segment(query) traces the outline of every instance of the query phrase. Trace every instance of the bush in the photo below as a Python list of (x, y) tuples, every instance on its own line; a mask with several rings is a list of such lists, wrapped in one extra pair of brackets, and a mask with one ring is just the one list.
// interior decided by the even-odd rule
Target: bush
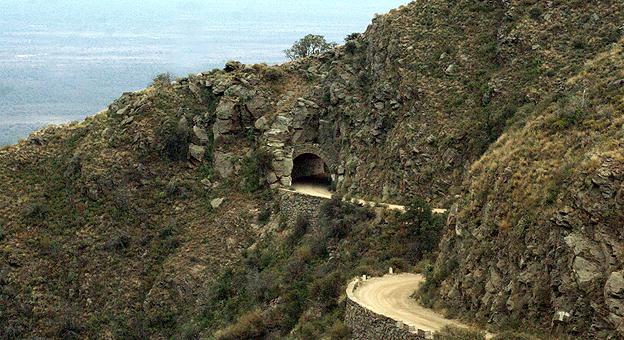
[(270, 207), (263, 207), (259, 213), (258, 218), (258, 222), (262, 224), (266, 224), (269, 220), (272, 214), (272, 211)]
[(539, 338), (529, 335), (520, 333), (508, 332), (504, 332), (499, 334), (498, 334), (491, 339), (494, 340), (536, 340)]
[(277, 81), (283, 78), (284, 77), (284, 73), (280, 68), (273, 66), (275, 67), (268, 67), (264, 73), (264, 76), (266, 80), (272, 82)]
[(352, 334), (351, 329), (344, 324), (341, 320), (337, 320), (328, 331), (329, 338), (333, 340), (343, 340), (351, 339)]
[(158, 137), (162, 142), (160, 151), (161, 155), (172, 161), (186, 161), (188, 158), (190, 139), (190, 131), (187, 123), (185, 119), (177, 120), (176, 117), (169, 117), (157, 128), (156, 133)]
[(345, 37), (345, 42), (347, 42), (351, 41), (356, 40), (361, 37), (361, 33), (351, 33)]
[(347, 236), (350, 232), (351, 228), (359, 222), (372, 218), (374, 215), (370, 210), (350, 203), (344, 202), (336, 198), (333, 198), (325, 203), (320, 207), (319, 224), (325, 240), (332, 238), (341, 239)]
[(256, 310), (245, 314), (234, 324), (216, 333), (215, 338), (219, 340), (257, 339), (267, 334), (265, 327), (266, 328), (260, 311)]
[(303, 38), (293, 44), (291, 48), (283, 50), (287, 57), (293, 60), (314, 55), (317, 55), (327, 51), (335, 47), (337, 43), (329, 43), (325, 40), (324, 36), (318, 35), (309, 34)]
[(297, 218), (293, 228), (292, 234), (289, 237), (287, 243), (288, 245), (292, 246), (299, 242), (300, 239), (305, 235), (307, 231), (309, 226), (309, 222), (307, 217), (300, 214)]
[(112, 252), (121, 252), (128, 248), (131, 242), (131, 238), (125, 235), (119, 235), (107, 241), (105, 245), (105, 249)]
[(445, 340), (485, 340), (485, 334), (482, 332), (474, 330), (449, 326), (446, 326), (437, 334), (436, 339)]
[(168, 73), (163, 73), (158, 75), (153, 78), (153, 86), (157, 87), (161, 87), (170, 85), (172, 81), (172, 76), (171, 74), (167, 72)]
[(542, 9), (537, 5), (536, 5), (529, 10), (530, 17), (534, 20), (538, 20), (541, 18), (542, 14)]
[(398, 221), (403, 230), (401, 231), (404, 237), (404, 243), (416, 259), (420, 259), (423, 255), (431, 252), (436, 249), (442, 235), (443, 229), (443, 223), (442, 219), (434, 217), (432, 213), (431, 208), (424, 200), (416, 197), (408, 206), (406, 212), (398, 217)]
[(33, 220), (42, 220), (47, 215), (49, 210), (47, 206), (41, 203), (37, 202), (33, 202), (26, 205), (23, 210), (22, 214), (25, 218)]
[(318, 302), (322, 304), (324, 308), (329, 309), (337, 305), (337, 299), (341, 294), (343, 286), (346, 282), (339, 273), (336, 271), (328, 275), (314, 281), (310, 291), (310, 295), (316, 298)]
[(242, 164), (243, 190), (250, 193), (255, 193), (267, 188), (266, 187), (266, 177), (271, 168), (272, 156), (269, 152), (261, 149), (255, 149), (248, 158), (245, 159)]

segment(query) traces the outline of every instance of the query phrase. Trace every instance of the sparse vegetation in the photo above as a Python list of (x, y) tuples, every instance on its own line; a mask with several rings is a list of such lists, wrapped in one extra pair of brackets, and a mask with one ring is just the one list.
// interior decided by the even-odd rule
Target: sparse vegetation
[(485, 340), (485, 334), (482, 332), (474, 330), (447, 326), (441, 332), (436, 335), (436, 339), (445, 340)]
[(271, 168), (272, 155), (271, 155), (265, 150), (261, 149), (257, 149), (252, 151), (251, 155), (244, 159), (242, 169), (242, 178), (244, 178), (243, 190), (251, 193), (255, 193), (267, 188), (266, 178)]
[[(79, 123), (48, 128), (20, 144), (0, 149), (0, 338), (96, 338), (102, 334), (115, 338), (349, 338), (350, 330), (343, 324), (345, 284), (355, 275), (381, 275), (389, 270), (422, 272), (427, 280), (418, 296), (425, 305), (443, 308), (454, 316), (505, 329), (549, 329), (553, 311), (559, 305), (574, 306), (574, 316), (567, 330), (582, 338), (600, 326), (599, 338), (614, 336), (604, 292), (607, 272), (599, 271), (592, 291), (579, 290), (571, 269), (575, 256), (564, 237), (579, 233), (588, 244), (604, 237), (618, 249), (618, 226), (624, 218), (621, 207), (623, 80), (620, 2), (556, 2), (547, 8), (535, 1), (518, 2), (507, 8), (504, 3), (462, 0), (449, 3), (433, 1), (411, 4), (377, 19), (365, 36), (351, 34), (337, 51), (272, 67), (229, 62), (225, 69), (172, 80), (170, 75), (157, 76), (149, 89), (125, 94), (104, 112)], [(387, 211), (377, 216), (368, 209), (334, 199), (323, 205), (318, 219), (285, 217), (266, 182), (284, 179), (293, 149), (299, 143), (316, 144), (334, 158), (332, 187), (349, 198), (383, 196), (400, 203), (413, 199), (405, 215)], [(292, 59), (318, 54), (334, 46), (319, 36), (307, 36), (287, 52)], [(447, 329), (452, 338), (478, 338), (482, 335)], [(431, 206), (448, 208), (455, 203), (451, 216), (431, 213)], [(189, 143), (200, 147), (192, 149), (199, 159), (189, 160)], [(215, 209), (210, 202), (222, 198), (223, 205)], [(599, 262), (596, 268), (616, 268)], [(611, 251), (599, 243), (594, 249)]]
[[(263, 325), (251, 328), (275, 336), (283, 336), (294, 331), (297, 338), (316, 338), (329, 334), (339, 339), (345, 339), (351, 333), (341, 322), (344, 308), (339, 302), (349, 279), (363, 274), (374, 275), (386, 272), (388, 267), (407, 270), (414, 259), (424, 253), (413, 254), (411, 249), (401, 249), (405, 236), (402, 230), (414, 227), (424, 239), (432, 239), (423, 233), (432, 232), (431, 226), (440, 227), (444, 217), (433, 217), (429, 206), (417, 200), (408, 214), (416, 219), (406, 224), (407, 219), (391, 214), (386, 222), (379, 224), (373, 223), (373, 213), (365, 208), (334, 199), (322, 205), (317, 228), (309, 226), (307, 218), (301, 216), (285, 232), (286, 239), (268, 238), (261, 241), (256, 249), (246, 253), (242, 266), (236, 266), (234, 271), (229, 270), (213, 283), (211, 290), (217, 293), (205, 309), (203, 321), (210, 333), (236, 319), (235, 326), (230, 326), (221, 331), (229, 334), (234, 329), (248, 329), (247, 314), (254, 310), (264, 310)], [(307, 319), (306, 314), (319, 310), (326, 316), (320, 319)], [(396, 257), (385, 257), (386, 249), (397, 249)], [(225, 287), (254, 287), (245, 291)], [(276, 306), (266, 306), (271, 301), (282, 301)], [(220, 313), (224, 308), (232, 313)]]

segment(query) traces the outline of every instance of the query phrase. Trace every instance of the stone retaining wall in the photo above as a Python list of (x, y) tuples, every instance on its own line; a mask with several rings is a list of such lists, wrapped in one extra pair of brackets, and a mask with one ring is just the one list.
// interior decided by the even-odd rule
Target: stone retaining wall
[(307, 218), (310, 226), (316, 228), (318, 225), (317, 221), (321, 205), (329, 199), (305, 195), (289, 191), (280, 190), (280, 213), (286, 220), (287, 226), (293, 226), (300, 215)]
[[(361, 278), (356, 278), (349, 283), (347, 289), (347, 302), (345, 314), (345, 324), (352, 329), (352, 339), (434, 339), (434, 333), (417, 328), (416, 327), (407, 325), (402, 322), (376, 313), (359, 304), (355, 298), (354, 292), (369, 279), (365, 275)], [(392, 267), (389, 272), (392, 274)]]
[(426, 339), (426, 336), (420, 336), (416, 333), (412, 333), (406, 325), (403, 325), (394, 320), (370, 311), (351, 300), (347, 298), (347, 304), (345, 314), (345, 324), (352, 329), (352, 339), (396, 339), (400, 340), (409, 339)]

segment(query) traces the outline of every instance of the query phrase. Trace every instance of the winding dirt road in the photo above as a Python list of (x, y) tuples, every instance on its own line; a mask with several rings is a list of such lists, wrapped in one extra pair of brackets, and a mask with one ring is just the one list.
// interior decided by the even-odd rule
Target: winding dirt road
[(348, 285), (347, 294), (351, 300), (373, 312), (384, 316), (421, 330), (434, 333), (439, 331), (446, 326), (452, 326), (462, 328), (468, 327), (457, 321), (448, 319), (437, 313), (418, 304), (415, 300), (410, 297), (420, 286), (424, 281), (424, 277), (420, 275), (405, 273), (407, 274), (389, 275), (378, 278), (371, 278), (365, 281), (353, 281)]

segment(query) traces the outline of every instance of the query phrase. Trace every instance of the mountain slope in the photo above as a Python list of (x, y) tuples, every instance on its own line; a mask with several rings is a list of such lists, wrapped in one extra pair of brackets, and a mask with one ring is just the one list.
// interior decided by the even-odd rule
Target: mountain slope
[(615, 329), (622, 335), (622, 284), (624, 203), (624, 40), (585, 64), (580, 73), (567, 81), (562, 89), (529, 111), (526, 120), (500, 138), (479, 161), (474, 163), (465, 182), (465, 190), (449, 218), (449, 229), (440, 247), (441, 251), (433, 275), (439, 283), (439, 302), (451, 310), (491, 323), (497, 327), (525, 325), (546, 329), (559, 312), (570, 313), (558, 327), (571, 333), (602, 338)]
[[(350, 35), (344, 45), (322, 55), (275, 66), (228, 63), (225, 68), (171, 81), (162, 75), (147, 90), (125, 94), (102, 112), (80, 123), (44, 129), (16, 145), (0, 149), (0, 319), (3, 337), (167, 337), (181, 335), (237, 334), (240, 324), (263, 325), (262, 335), (322, 336), (334, 326), (341, 335), (339, 294), (349, 275), (378, 270), (395, 262), (405, 269), (431, 255), (437, 240), (434, 222), (417, 214), (406, 215), (414, 221), (385, 216), (378, 219), (345, 206), (329, 207), (325, 229), (306, 231), (294, 245), (287, 241), (295, 226), (282, 226), (271, 189), (291, 184), (295, 149), (314, 146), (326, 159), (339, 194), (406, 204), (419, 197), (436, 207), (455, 205), (438, 259), (428, 281), (427, 302), (496, 327), (519, 327), (511, 321), (522, 317), (537, 329), (548, 329), (554, 312), (571, 312), (571, 322), (555, 330), (576, 335), (617, 334), (619, 298), (621, 199), (621, 45), (623, 5), (620, 1), (416, 1), (375, 19), (365, 33)], [(266, 294), (255, 294), (263, 269), (282, 284)], [(304, 294), (328, 294), (327, 302), (307, 298), (302, 305), (291, 287)], [(335, 226), (354, 228), (352, 233), (336, 231)], [(274, 322), (261, 317), (288, 315)], [(317, 248), (319, 236), (330, 240)], [(242, 283), (234, 289), (223, 288), (232, 283)]]

